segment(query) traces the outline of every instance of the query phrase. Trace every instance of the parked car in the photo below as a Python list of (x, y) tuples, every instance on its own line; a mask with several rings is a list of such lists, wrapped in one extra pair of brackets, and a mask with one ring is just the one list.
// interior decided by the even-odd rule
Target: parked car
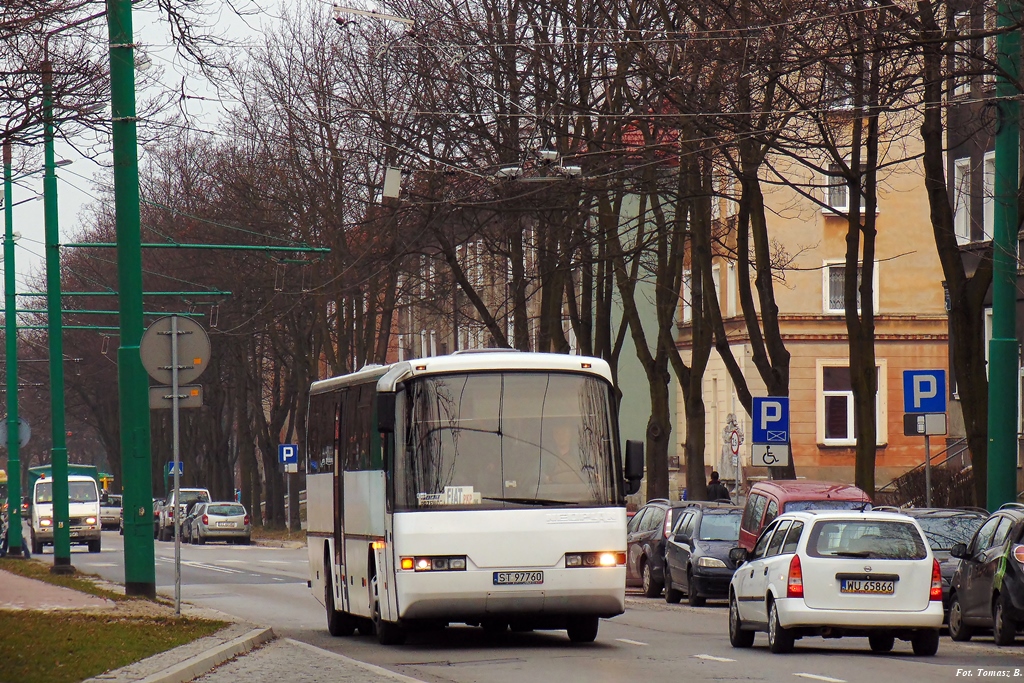
[(161, 511), (164, 505), (164, 499), (156, 498), (154, 496), (153, 501), (154, 533), (154, 538), (159, 539), (159, 524)]
[(238, 543), (247, 545), (251, 543), (251, 531), (250, 518), (243, 504), (231, 501), (221, 502), (206, 503), (198, 509), (192, 521), (191, 530), (192, 542), (196, 544), (204, 544), (209, 541), (225, 541), (229, 543)]
[(122, 496), (119, 494), (110, 494), (103, 492), (100, 499), (100, 513), (101, 525), (103, 529), (113, 528), (119, 525), (119, 517), (121, 512), (122, 502)]
[(760, 534), (776, 517), (785, 512), (813, 509), (831, 509), (836, 510), (853, 509), (860, 510), (870, 506), (871, 499), (863, 490), (851, 485), (830, 482), (803, 480), (758, 481), (751, 488), (748, 494), (740, 530), (739, 546), (751, 551)]
[(743, 508), (733, 505), (707, 502), (691, 504), (680, 516), (666, 544), (665, 569), (665, 598), (668, 603), (678, 603), (685, 593), (691, 606), (705, 605), (706, 599), (727, 599), (729, 584), (736, 564), (728, 557), (729, 551), (738, 544), (739, 529)]
[(664, 564), (666, 540), (683, 510), (691, 505), (684, 501), (670, 501), (666, 499), (652, 499), (637, 511), (627, 524), (627, 564), (626, 581), (627, 585), (641, 585), (647, 597), (658, 597), (662, 592), (664, 581)]
[(1024, 546), (1021, 539), (1024, 534), (1024, 506), (1017, 503), (1008, 503), (995, 512), (976, 532), (969, 544), (959, 543), (952, 547), (950, 554), (960, 560), (951, 582), (948, 619), (950, 636), (955, 641), (967, 641), (979, 630), (991, 630), (996, 645), (1008, 645), (1013, 643), (1018, 628), (1024, 624)]
[(825, 637), (867, 636), (872, 652), (891, 652), (896, 638), (910, 641), (915, 655), (930, 656), (937, 652), (942, 616), (941, 572), (918, 523), (907, 516), (890, 512), (809, 510), (782, 514), (761, 533), (752, 552), (740, 547), (730, 551), (734, 561), (742, 562), (731, 579), (729, 602), (729, 636), (733, 647), (751, 647), (757, 631), (767, 631), (770, 652), (781, 653), (792, 651), (796, 639), (817, 635)]
[(955, 571), (961, 560), (952, 556), (949, 551), (958, 543), (968, 544), (976, 532), (989, 517), (988, 512), (979, 508), (906, 508), (900, 509), (885, 507), (874, 510), (896, 511), (915, 518), (922, 528), (935, 557), (939, 561), (943, 587), (944, 624), (948, 621), (949, 600), (950, 588)]
[(187, 513), (183, 518), (181, 524), (181, 543), (194, 543), (195, 541), (192, 531), (195, 518), (199, 514), (206, 503), (200, 502), (196, 502), (189, 507)]
[(204, 488), (179, 488), (180, 499), (175, 502), (173, 490), (159, 511), (157, 538), (163, 541), (173, 540), (175, 524), (174, 519), (175, 514), (185, 515), (189, 506), (196, 502), (209, 502), (211, 498), (209, 491)]

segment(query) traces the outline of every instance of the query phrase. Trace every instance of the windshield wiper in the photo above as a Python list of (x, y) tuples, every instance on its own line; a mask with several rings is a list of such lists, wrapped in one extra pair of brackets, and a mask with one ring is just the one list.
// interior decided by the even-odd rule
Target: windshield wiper
[(872, 555), (872, 551), (837, 551), (833, 553), (834, 556), (843, 557), (867, 558)]
[(484, 500), (499, 501), (519, 504), (544, 506), (559, 505), (578, 505), (577, 502), (557, 500), (533, 498), (499, 497), (483, 497)]

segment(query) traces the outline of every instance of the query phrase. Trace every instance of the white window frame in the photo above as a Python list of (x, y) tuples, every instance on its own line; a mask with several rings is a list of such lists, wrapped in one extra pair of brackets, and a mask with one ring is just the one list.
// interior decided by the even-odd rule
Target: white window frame
[(736, 263), (732, 261), (727, 261), (727, 317), (735, 317), (738, 313), (738, 280)]
[[(970, 95), (971, 89), (971, 80), (970, 71), (972, 67), (971, 56), (973, 52), (973, 46), (971, 42), (966, 43), (961, 40), (957, 40), (954, 45), (954, 56), (953, 97), (965, 97)], [(958, 37), (962, 35), (970, 35), (972, 31), (971, 14), (962, 12), (954, 14), (954, 29)], [(961, 70), (967, 71), (967, 75), (962, 75)]]
[(688, 268), (684, 268), (682, 275), (682, 292), (681, 296), (682, 300), (682, 323), (685, 324), (692, 322), (692, 271)]
[[(816, 386), (815, 400), (816, 404), (816, 430), (817, 444), (825, 446), (856, 446), (856, 440), (853, 428), (853, 399), (852, 390), (848, 392), (829, 392), (829, 395), (849, 394), (848, 414), (850, 433), (850, 439), (825, 439), (825, 393), (823, 387), (823, 372), (825, 367), (849, 367), (849, 358), (818, 358), (816, 362), (816, 372), (815, 376)], [(887, 371), (887, 358), (876, 359), (876, 367), (878, 375), (878, 384), (876, 396), (876, 446), (885, 446), (888, 440), (887, 403), (888, 392)]]
[(971, 197), (970, 193), (971, 179), (971, 173), (970, 158), (965, 157), (954, 160), (953, 181), (953, 188), (954, 230), (959, 244), (970, 242), (971, 228)]
[[(848, 213), (850, 209), (850, 193), (846, 178), (842, 174), (842, 165), (829, 162), (824, 185), (824, 203), (823, 212), (839, 215)], [(864, 213), (866, 206), (866, 195), (862, 192), (860, 196), (861, 200), (860, 213)], [(842, 192), (843, 203), (833, 202), (833, 192)], [(864, 178), (863, 174), (866, 170), (866, 165), (862, 164), (862, 184)], [(876, 195), (876, 215), (878, 211), (878, 204)]]
[(995, 185), (995, 152), (991, 151), (984, 154), (983, 169), (983, 239), (988, 240), (992, 240), (994, 233)]
[[(837, 267), (843, 270), (845, 278), (845, 260), (839, 259), (833, 259), (823, 261), (822, 274), (822, 302), (824, 314), (845, 314), (845, 305), (841, 308), (834, 308), (830, 306), (830, 272)], [(873, 304), (873, 308), (876, 314), (879, 312), (879, 261), (874, 261), (872, 289)]]

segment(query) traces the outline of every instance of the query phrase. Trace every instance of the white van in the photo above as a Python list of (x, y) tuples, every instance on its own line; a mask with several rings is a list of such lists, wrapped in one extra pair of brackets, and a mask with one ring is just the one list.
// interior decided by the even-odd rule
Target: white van
[[(70, 534), (70, 543), (75, 544), (87, 544), (90, 552), (97, 553), (101, 551), (101, 526), (99, 490), (96, 480), (88, 476), (68, 475), (68, 495)], [(42, 477), (34, 483), (31, 511), (31, 546), (33, 554), (42, 554), (43, 545), (53, 545), (54, 537), (53, 504), (53, 479), (49, 477)]]

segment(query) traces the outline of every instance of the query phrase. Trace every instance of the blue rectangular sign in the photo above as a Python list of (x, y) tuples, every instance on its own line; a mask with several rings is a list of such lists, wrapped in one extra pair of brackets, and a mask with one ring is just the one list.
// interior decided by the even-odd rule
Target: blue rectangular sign
[(283, 464), (298, 464), (298, 448), (296, 444), (279, 444), (279, 461)]
[(946, 375), (945, 370), (905, 370), (903, 373), (904, 413), (946, 413)]
[(790, 429), (789, 414), (789, 397), (754, 397), (753, 402), (753, 414), (752, 443), (757, 444), (784, 444), (789, 442)]
[[(174, 475), (174, 463), (175, 462), (171, 461), (167, 463), (167, 471), (168, 475)], [(179, 460), (178, 465), (178, 474), (183, 476), (183, 461)]]

